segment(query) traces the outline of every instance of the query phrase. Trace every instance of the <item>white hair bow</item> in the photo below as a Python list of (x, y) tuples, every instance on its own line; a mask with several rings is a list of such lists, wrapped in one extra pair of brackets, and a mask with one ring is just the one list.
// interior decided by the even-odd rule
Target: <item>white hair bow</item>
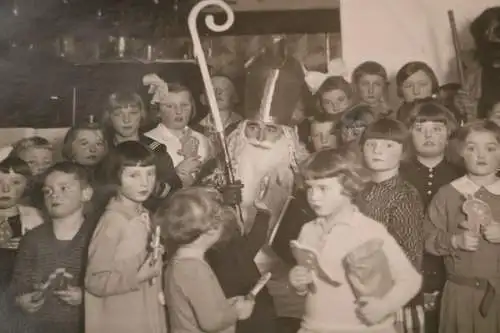
[(144, 76), (142, 80), (144, 85), (149, 87), (148, 93), (153, 95), (151, 100), (151, 104), (155, 104), (164, 101), (169, 92), (168, 84), (156, 74), (152, 73)]
[(0, 148), (0, 162), (5, 160), (11, 153), (13, 150), (13, 146), (9, 145), (10, 146), (7, 146)]
[(309, 71), (302, 65), (305, 76), (305, 80), (308, 87), (312, 94), (315, 94), (327, 78), (334, 76), (340, 76), (349, 82), (347, 70), (342, 59), (338, 58), (330, 61), (328, 65), (328, 72), (324, 73), (316, 71)]

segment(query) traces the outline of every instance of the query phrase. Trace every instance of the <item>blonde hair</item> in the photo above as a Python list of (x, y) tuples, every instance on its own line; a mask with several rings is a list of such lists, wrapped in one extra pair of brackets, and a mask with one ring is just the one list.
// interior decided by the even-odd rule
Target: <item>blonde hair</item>
[(141, 123), (146, 120), (146, 112), (145, 108), (144, 103), (141, 97), (138, 93), (131, 91), (116, 91), (108, 96), (101, 121), (103, 125), (107, 128), (112, 128), (110, 117), (112, 112), (118, 109), (130, 107), (135, 107), (139, 109), (141, 113)]
[(53, 151), (53, 145), (45, 138), (38, 136), (31, 136), (33, 137), (24, 138), (16, 142), (13, 146), (13, 153), (17, 156), (19, 156), (26, 151), (30, 149), (45, 149)]
[(169, 241), (174, 242), (177, 246), (191, 243), (203, 234), (209, 230), (221, 226), (225, 228), (237, 227), (237, 216), (235, 212), (231, 207), (224, 205), (222, 196), (216, 189), (208, 187), (191, 187), (177, 191), (162, 205), (158, 209), (154, 216), (153, 220), (155, 224), (161, 226), (163, 237)]

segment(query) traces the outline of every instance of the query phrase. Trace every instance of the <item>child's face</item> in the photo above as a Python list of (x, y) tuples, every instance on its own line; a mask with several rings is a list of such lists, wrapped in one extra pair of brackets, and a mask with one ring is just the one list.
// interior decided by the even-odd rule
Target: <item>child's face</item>
[(309, 204), (312, 210), (320, 217), (328, 217), (336, 214), (349, 200), (349, 198), (343, 194), (343, 187), (339, 181), (338, 177), (328, 178), (313, 180), (306, 180), (307, 198)]
[(27, 163), (33, 175), (39, 175), (43, 173), (50, 167), (54, 164), (53, 157), (53, 151), (49, 149), (43, 148), (29, 148), (20, 153), (19, 157)]
[(341, 134), (342, 142), (346, 143), (356, 141), (358, 141), (362, 135), (367, 126), (362, 122), (355, 122), (352, 124), (347, 126), (343, 126), (341, 130)]
[(79, 130), (76, 134), (75, 139), (72, 144), (73, 161), (78, 164), (85, 166), (93, 166), (98, 164), (103, 158), (107, 152), (107, 148), (103, 133), (99, 130)]
[(369, 74), (365, 74), (359, 79), (358, 86), (359, 93), (361, 100), (370, 105), (378, 105), (383, 99), (384, 94), (386, 85), (384, 78), (378, 75)]
[(136, 136), (138, 133), (142, 115), (141, 111), (138, 107), (134, 106), (128, 106), (113, 110), (110, 115), (110, 119), (114, 130), (123, 138), (128, 138)]
[(500, 126), (500, 103), (496, 103), (498, 104), (495, 104), (489, 114), (489, 115), (488, 119), (493, 122)]
[(84, 203), (90, 200), (89, 188), (83, 186), (81, 181), (74, 175), (58, 171), (54, 171), (47, 176), (44, 182), (43, 190), (45, 206), (49, 215), (54, 218), (64, 218), (70, 216), (83, 208)]
[(315, 151), (318, 151), (323, 149), (334, 148), (336, 145), (336, 137), (333, 132), (333, 128), (334, 124), (333, 122), (313, 122), (311, 126), (311, 138), (313, 146)]
[(235, 103), (235, 91), (234, 87), (232, 83), (228, 78), (224, 77), (212, 77), (212, 82), (215, 92), (215, 96), (217, 101), (218, 107), (222, 110), (231, 110)]
[(0, 171), (0, 209), (6, 209), (14, 206), (18, 204), (24, 193), (27, 184), (27, 180), (25, 176), (12, 172), (5, 173)]
[(474, 131), (468, 135), (465, 141), (462, 153), (467, 171), (472, 174), (478, 176), (486, 176), (497, 172), (500, 160), (500, 146), (494, 134), (490, 132)]
[(399, 168), (400, 162), (403, 152), (403, 145), (395, 141), (384, 139), (367, 139), (363, 146), (363, 154), (367, 167), (371, 170), (377, 172), (381, 172), (393, 170)]
[(432, 79), (423, 71), (421, 70), (416, 72), (407, 78), (403, 83), (401, 88), (404, 100), (407, 102), (412, 102), (417, 99), (421, 99), (426, 98), (432, 96)]
[(129, 167), (124, 167), (120, 179), (121, 183), (119, 191), (123, 196), (136, 203), (141, 203), (148, 199), (152, 193), (155, 186), (156, 178), (156, 166), (127, 166)]
[(190, 120), (193, 106), (192, 105), (190, 95), (186, 90), (181, 92), (173, 93), (169, 93), (165, 101), (160, 104), (160, 116), (162, 120), (163, 125), (170, 129), (174, 129), (179, 130), (184, 129), (188, 124)]
[(321, 104), (325, 112), (329, 114), (339, 114), (343, 112), (350, 106), (351, 102), (345, 92), (339, 89), (335, 90), (328, 91), (322, 94), (321, 99)]
[(448, 131), (446, 125), (441, 122), (428, 121), (416, 123), (412, 126), (411, 131), (412, 139), (417, 155), (424, 157), (436, 157), (444, 154), (448, 140)]

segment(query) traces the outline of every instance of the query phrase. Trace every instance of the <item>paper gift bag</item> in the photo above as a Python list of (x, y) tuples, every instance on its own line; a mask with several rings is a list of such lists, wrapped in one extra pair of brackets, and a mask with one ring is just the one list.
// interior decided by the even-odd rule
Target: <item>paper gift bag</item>
[(383, 241), (379, 239), (374, 239), (366, 242), (356, 248), (346, 255), (344, 259), (344, 263), (346, 275), (356, 297), (375, 297), (380, 298), (386, 295), (392, 288), (394, 284), (387, 257), (383, 251)]

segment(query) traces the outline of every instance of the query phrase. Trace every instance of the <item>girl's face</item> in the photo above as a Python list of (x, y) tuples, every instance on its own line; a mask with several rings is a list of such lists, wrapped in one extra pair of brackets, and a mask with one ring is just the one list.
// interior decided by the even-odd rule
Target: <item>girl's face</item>
[(85, 129), (77, 131), (75, 138), (72, 144), (73, 161), (78, 164), (85, 166), (93, 166), (98, 164), (104, 157), (107, 152), (107, 145), (105, 141), (104, 136), (101, 130), (87, 130)]
[(493, 122), (500, 126), (500, 103), (496, 103), (490, 112), (488, 119)]
[(50, 167), (54, 164), (53, 150), (45, 148), (38, 148), (34, 147), (25, 150), (20, 153), (19, 157), (27, 163), (30, 169), (32, 174), (35, 176), (39, 175), (45, 172)]
[(369, 105), (376, 106), (383, 100), (386, 86), (386, 83), (384, 78), (378, 75), (370, 74), (363, 74), (359, 80), (358, 84), (358, 88), (360, 99)]
[(363, 154), (367, 167), (374, 172), (381, 172), (393, 170), (399, 168), (399, 167), (403, 152), (403, 145), (395, 141), (384, 139), (367, 139), (363, 146)]
[(329, 114), (339, 114), (343, 112), (350, 106), (351, 102), (346, 93), (343, 90), (337, 89), (335, 90), (328, 91), (322, 94), (321, 99), (321, 104), (325, 112)]
[(411, 129), (411, 134), (414, 147), (416, 151), (417, 155), (424, 157), (437, 157), (444, 154), (448, 140), (448, 131), (446, 126), (443, 122), (427, 121), (414, 124)]
[(471, 174), (478, 176), (486, 176), (497, 172), (500, 160), (500, 145), (493, 133), (484, 131), (472, 131), (467, 137), (464, 143), (462, 153), (467, 171)]
[(79, 210), (83, 208), (84, 203), (90, 200), (92, 193), (91, 188), (82, 186), (82, 183), (75, 175), (66, 173), (59, 171), (54, 171), (47, 176), (44, 182), (43, 190), (45, 206), (50, 216), (56, 218), (62, 218), (67, 217), (75, 213)]
[(137, 203), (141, 203), (148, 199), (154, 190), (156, 179), (156, 168), (153, 164), (152, 166), (130, 166), (124, 167), (120, 178), (121, 184), (119, 190), (120, 194), (132, 201)]
[(319, 151), (323, 149), (334, 148), (336, 145), (336, 137), (333, 131), (334, 123), (332, 122), (314, 122), (311, 126), (311, 140), (315, 151)]
[(421, 70), (416, 72), (407, 78), (403, 83), (401, 87), (402, 92), (405, 102), (412, 102), (417, 99), (427, 98), (432, 96), (432, 79), (423, 71)]
[(112, 111), (110, 115), (111, 125), (118, 135), (124, 138), (132, 138), (137, 135), (141, 123), (142, 113), (139, 107), (135, 106), (127, 106), (119, 108)]
[(185, 128), (188, 124), (190, 120), (192, 114), (193, 106), (191, 102), (191, 96), (189, 92), (185, 91), (179, 92), (172, 92), (168, 94), (166, 100), (160, 104), (160, 115), (162, 122), (164, 126), (170, 129), (181, 130)]
[(18, 204), (23, 195), (27, 185), (27, 181), (26, 177), (20, 174), (12, 172), (5, 173), (0, 171), (0, 209), (5, 209), (10, 208)]
[(307, 199), (310, 206), (317, 216), (327, 218), (333, 216), (337, 213), (349, 202), (349, 198), (343, 194), (343, 187), (337, 176), (332, 178), (328, 178), (312, 180), (306, 180)]

